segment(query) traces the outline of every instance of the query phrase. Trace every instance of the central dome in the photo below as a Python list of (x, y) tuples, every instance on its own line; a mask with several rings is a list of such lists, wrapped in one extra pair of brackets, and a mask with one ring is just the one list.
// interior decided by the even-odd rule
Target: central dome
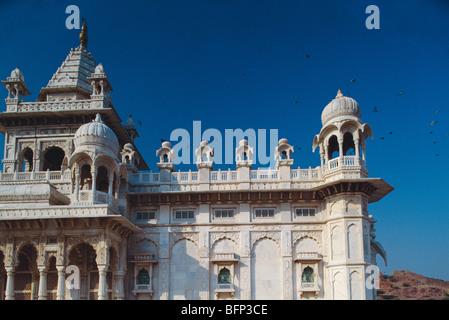
[(109, 148), (116, 153), (119, 148), (119, 143), (117, 138), (114, 132), (107, 126), (103, 122), (99, 113), (96, 117), (92, 122), (82, 125), (76, 132), (74, 138), (75, 146), (76, 148), (87, 145), (104, 146)]
[(357, 101), (352, 98), (344, 96), (340, 90), (339, 90), (335, 99), (332, 100), (324, 109), (321, 116), (321, 120), (323, 126), (331, 120), (343, 116), (348, 116), (357, 118), (358, 121), (361, 116), (361, 112), (360, 107)]

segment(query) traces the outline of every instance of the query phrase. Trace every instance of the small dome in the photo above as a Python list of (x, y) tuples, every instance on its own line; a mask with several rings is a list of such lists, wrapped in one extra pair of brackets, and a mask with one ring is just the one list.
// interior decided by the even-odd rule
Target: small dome
[(248, 145), (248, 141), (245, 139), (243, 139), (239, 141), (239, 146)]
[(278, 143), (279, 145), (288, 144), (288, 139), (284, 138), (283, 138), (281, 139), (280, 139)]
[(321, 116), (322, 125), (324, 126), (327, 123), (332, 119), (343, 116), (347, 116), (354, 117), (360, 120), (361, 114), (360, 106), (357, 101), (349, 97), (344, 96), (340, 90), (339, 90), (335, 99), (332, 100), (324, 109)]
[(19, 78), (20, 80), (24, 82), (24, 77), (20, 69), (18, 67), (14, 69), (11, 73), (10, 78), (14, 78), (15, 79)]
[(170, 149), (171, 147), (171, 143), (169, 141), (165, 141), (162, 143), (162, 147)]
[(103, 74), (105, 73), (103, 65), (101, 63), (97, 65), (95, 69), (95, 72), (93, 73), (98, 74)]
[(124, 146), (124, 149), (133, 150), (134, 150), (134, 146), (130, 143), (126, 143)]
[(119, 144), (118, 140), (114, 132), (107, 126), (102, 122), (100, 114), (97, 114), (96, 119), (89, 123), (82, 125), (77, 131), (74, 136), (75, 140), (75, 147), (79, 147), (85, 145), (97, 145), (109, 147), (111, 149), (115, 152), (118, 152)]

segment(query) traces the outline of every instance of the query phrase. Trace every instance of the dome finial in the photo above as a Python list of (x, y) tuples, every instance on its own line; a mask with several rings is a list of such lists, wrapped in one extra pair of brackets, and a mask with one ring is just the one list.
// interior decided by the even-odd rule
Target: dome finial
[(83, 22), (80, 35), (79, 34), (80, 42), (81, 47), (87, 47), (88, 38), (87, 33), (87, 26), (86, 22), (84, 18), (82, 18), (82, 22)]
[(337, 93), (337, 94), (336, 98), (340, 98), (344, 96), (341, 90), (339, 89)]
[(100, 114), (98, 113), (96, 116), (95, 120), (93, 121), (96, 122), (102, 123), (103, 122)]

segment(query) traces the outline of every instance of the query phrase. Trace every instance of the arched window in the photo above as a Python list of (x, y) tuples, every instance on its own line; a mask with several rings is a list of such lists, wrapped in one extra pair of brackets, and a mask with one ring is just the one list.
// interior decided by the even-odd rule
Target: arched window
[(231, 276), (230, 271), (226, 268), (222, 268), (218, 276), (218, 283), (221, 284), (230, 284), (231, 282)]
[(22, 153), (21, 161), (19, 170), (22, 172), (31, 172), (33, 169), (33, 151), (29, 148), (28, 147), (24, 149)]
[(339, 145), (337, 137), (334, 135), (329, 139), (328, 146), (328, 159), (331, 159), (339, 157)]
[(343, 137), (343, 153), (345, 156), (350, 155), (355, 155), (355, 146), (352, 133), (350, 132), (346, 132)]
[(109, 182), (108, 173), (107, 169), (103, 166), (98, 167), (98, 171), (96, 181), (96, 190), (107, 193), (109, 190)]
[(303, 270), (302, 277), (302, 282), (305, 283), (313, 283), (314, 281), (314, 273), (312, 268), (311, 267), (307, 267)]
[(80, 181), (81, 189), (84, 190), (91, 190), (92, 188), (92, 183), (91, 166), (87, 164), (86, 164), (82, 166), (81, 171)]
[(43, 170), (46, 171), (48, 170), (53, 171), (57, 171), (61, 170), (62, 163), (64, 159), (65, 155), (65, 153), (61, 148), (57, 147), (52, 147), (45, 152), (44, 159)]
[(145, 269), (140, 269), (137, 276), (137, 284), (140, 285), (148, 285), (150, 282), (149, 274), (147, 270)]

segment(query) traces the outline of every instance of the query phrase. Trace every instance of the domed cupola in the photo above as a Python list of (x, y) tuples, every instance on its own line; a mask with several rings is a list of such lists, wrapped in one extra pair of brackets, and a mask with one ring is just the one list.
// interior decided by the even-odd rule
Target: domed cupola
[(95, 149), (98, 147), (104, 147), (112, 151), (113, 155), (117, 155), (119, 151), (119, 143), (117, 138), (114, 132), (106, 125), (105, 125), (101, 119), (101, 115), (97, 114), (96, 118), (91, 122), (83, 125), (79, 128), (75, 134), (74, 139), (75, 149), (77, 152), (81, 148), (89, 147)]
[(321, 116), (322, 125), (325, 126), (331, 120), (338, 121), (344, 119), (342, 118), (348, 119), (359, 120), (361, 116), (361, 112), (360, 107), (357, 101), (352, 98), (344, 96), (339, 89), (336, 98), (331, 101), (324, 109)]

